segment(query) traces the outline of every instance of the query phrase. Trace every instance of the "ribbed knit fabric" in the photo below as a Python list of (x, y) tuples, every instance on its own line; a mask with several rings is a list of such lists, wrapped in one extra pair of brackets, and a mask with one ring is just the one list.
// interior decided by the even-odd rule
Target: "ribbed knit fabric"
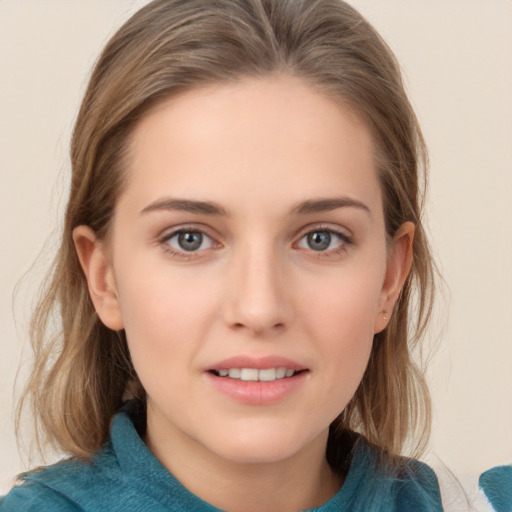
[(485, 472), (480, 476), (479, 483), (480, 488), (484, 491), (485, 495), (496, 512), (512, 512), (512, 465), (506, 466), (497, 466)]
[[(185, 488), (151, 453), (139, 436), (129, 416), (123, 411), (114, 418), (109, 441), (90, 463), (68, 460), (25, 475), (23, 484), (14, 488), (0, 503), (1, 512), (181, 512), (210, 512), (219, 510), (200, 499)], [(377, 451), (360, 439), (355, 446), (349, 471), (343, 486), (335, 496), (322, 506), (313, 510), (317, 512), (442, 512), (441, 500), (436, 476), (429, 467), (412, 459), (399, 477), (390, 478), (376, 468)]]

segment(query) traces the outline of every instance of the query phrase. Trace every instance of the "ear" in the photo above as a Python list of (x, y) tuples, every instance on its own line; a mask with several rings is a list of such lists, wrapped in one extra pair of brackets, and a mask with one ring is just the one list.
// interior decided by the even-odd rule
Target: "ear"
[(80, 225), (73, 230), (73, 239), (80, 263), (87, 281), (90, 296), (96, 311), (102, 322), (108, 327), (113, 330), (120, 330), (124, 328), (119, 300), (116, 287), (112, 266), (108, 256), (104, 242), (98, 239), (92, 229), (84, 225)]
[(412, 248), (414, 236), (415, 226), (412, 222), (405, 222), (397, 231), (393, 238), (390, 256), (387, 263), (387, 267), (379, 301), (379, 306), (375, 320), (374, 327), (374, 333), (381, 332), (387, 325), (392, 314), (392, 311), (405, 281), (411, 269), (413, 256)]

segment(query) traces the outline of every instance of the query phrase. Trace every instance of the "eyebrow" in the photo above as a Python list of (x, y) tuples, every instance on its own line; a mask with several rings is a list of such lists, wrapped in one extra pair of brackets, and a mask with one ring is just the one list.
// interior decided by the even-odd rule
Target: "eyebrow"
[[(151, 203), (142, 210), (141, 214), (157, 211), (165, 211), (170, 210), (181, 211), (196, 214), (227, 216), (228, 214), (227, 210), (215, 202), (184, 199), (168, 198), (162, 198)], [(292, 214), (304, 215), (323, 212), (330, 211), (340, 208), (349, 207), (357, 208), (366, 211), (371, 217), (371, 211), (363, 202), (346, 196), (340, 197), (313, 199), (300, 202), (291, 209)]]
[(350, 207), (357, 208), (366, 211), (371, 216), (371, 209), (361, 201), (345, 196), (340, 197), (326, 198), (307, 200), (298, 204), (292, 208), (292, 213), (304, 215), (307, 214), (331, 211), (339, 208)]
[(202, 201), (181, 199), (165, 198), (164, 199), (160, 199), (151, 203), (142, 210), (141, 214), (155, 211), (170, 210), (183, 211), (196, 214), (217, 215), (227, 216), (227, 212), (223, 207), (215, 203), (208, 201)]

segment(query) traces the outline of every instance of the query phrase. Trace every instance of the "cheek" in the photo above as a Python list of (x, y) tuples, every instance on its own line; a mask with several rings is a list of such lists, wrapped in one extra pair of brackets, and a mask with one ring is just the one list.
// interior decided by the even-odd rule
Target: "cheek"
[(317, 282), (304, 283), (302, 289), (308, 291), (303, 301), (304, 307), (304, 313), (312, 324), (317, 326), (323, 330), (329, 339), (341, 335), (344, 340), (372, 338), (375, 316), (378, 312), (385, 269), (385, 265), (372, 265), (361, 262), (360, 264), (348, 266), (330, 274), (321, 280), (322, 286)]
[[(371, 275), (371, 269), (362, 268), (362, 272), (344, 272), (332, 277), (328, 284), (321, 289), (317, 288), (304, 303), (303, 314), (310, 337), (316, 341), (317, 348), (322, 352), (322, 370), (326, 375), (328, 381), (326, 392), (334, 394), (339, 403), (347, 403), (357, 389), (366, 368), (373, 344), (375, 316), (378, 312), (380, 293), (380, 280)], [(380, 276), (380, 271), (376, 273)]]
[(126, 269), (119, 265), (123, 279), (118, 285), (121, 311), (131, 355), (137, 370), (142, 372), (145, 367), (157, 367), (165, 365), (168, 371), (171, 367), (181, 369), (189, 362), (204, 340), (206, 330), (217, 313), (218, 292), (213, 284), (206, 286), (204, 281), (196, 276), (192, 279), (184, 272), (170, 272), (168, 265), (137, 265), (132, 263)]

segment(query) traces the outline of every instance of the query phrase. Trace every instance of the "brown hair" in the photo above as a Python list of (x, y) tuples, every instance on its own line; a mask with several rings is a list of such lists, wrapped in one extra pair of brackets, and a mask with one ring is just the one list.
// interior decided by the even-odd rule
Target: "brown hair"
[[(123, 332), (113, 332), (101, 323), (91, 302), (72, 239), (72, 229), (83, 224), (90, 226), (100, 238), (106, 236), (123, 182), (123, 171), (127, 140), (135, 125), (155, 102), (202, 84), (235, 80), (245, 76), (263, 76), (278, 72), (292, 74), (354, 107), (365, 118), (374, 135), (378, 168), (383, 194), (387, 234), (391, 238), (402, 223), (412, 221), (417, 226), (413, 243), (413, 265), (387, 328), (375, 336), (370, 362), (355, 396), (335, 422), (333, 431), (355, 430), (391, 454), (400, 454), (408, 438), (419, 451), (430, 431), (430, 400), (423, 375), (410, 356), (423, 333), (431, 313), (434, 269), (422, 224), (422, 167), (426, 174), (426, 151), (417, 120), (406, 95), (396, 60), (384, 41), (361, 15), (341, 0), (156, 0), (137, 12), (108, 42), (94, 69), (78, 115), (71, 144), (72, 180), (61, 245), (32, 323), (32, 339), (35, 352), (35, 367), (18, 410), (29, 397), (44, 440), (75, 456), (90, 457), (107, 438), (111, 419), (128, 394), (143, 403), (146, 397), (132, 365)], [(60, 318), (60, 330), (52, 335), (50, 329), (54, 313)]]

